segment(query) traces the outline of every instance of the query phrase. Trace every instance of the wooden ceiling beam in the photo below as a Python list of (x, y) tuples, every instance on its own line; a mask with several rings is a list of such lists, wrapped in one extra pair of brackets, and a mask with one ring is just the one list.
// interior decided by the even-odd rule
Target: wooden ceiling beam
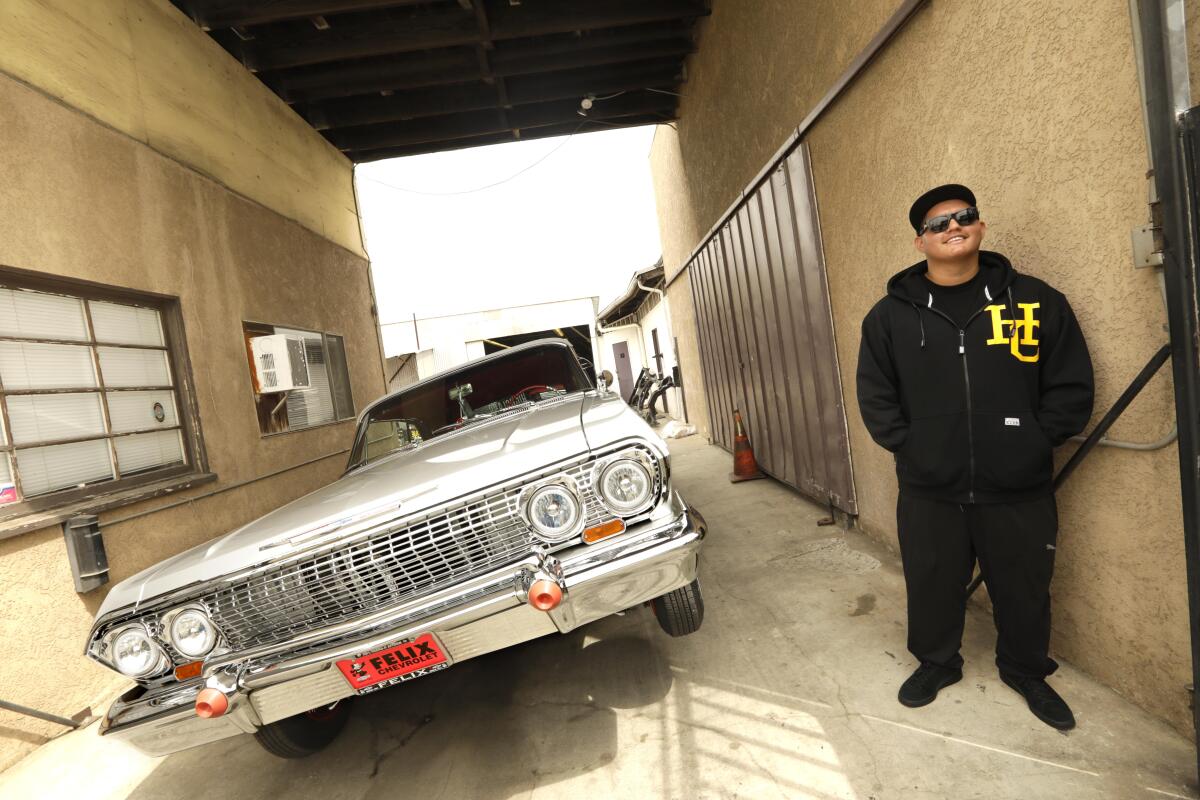
[(449, 86), (409, 90), (386, 96), (374, 95), (337, 99), (322, 102), (296, 106), (296, 110), (318, 131), (469, 111), (483, 110), (497, 107), (496, 89), (480, 81)]
[(241, 59), (247, 68), (256, 72), (373, 56), (476, 44), (479, 36), (474, 17), (454, 4), (444, 10), (415, 9), (405, 14), (397, 14), (384, 20), (360, 21), (353, 24), (343, 24), (334, 30), (293, 35), (288, 41), (259, 39), (239, 46)]
[(264, 24), (293, 19), (299, 19), (420, 4), (430, 0), (254, 0), (176, 0), (176, 4), (205, 30), (210, 30)]
[[(418, 9), (381, 20), (362, 20), (327, 31), (296, 33), (287, 42), (259, 39), (241, 44), (240, 54), (247, 67), (254, 71), (264, 71), (333, 61), (479, 43), (482, 35), (474, 18), (456, 4), (443, 11)], [(558, 0), (552, 3), (511, 5), (505, 0), (483, 0), (488, 3), (490, 26), (489, 41), (493, 41), (623, 26), (649, 22), (695, 18), (709, 13), (704, 0)]]
[[(366, 61), (362, 63), (285, 71), (262, 76), (287, 102), (307, 103), (375, 94), (386, 91), (399, 92), (435, 86), (464, 83), (479, 78), (477, 57), (470, 50), (462, 49), (418, 56), (410, 54)], [(582, 49), (578, 51), (540, 56), (522, 53), (520, 58), (507, 56), (498, 48), (488, 55), (493, 76), (508, 78), (589, 67), (613, 66), (656, 59), (672, 59), (679, 62), (696, 48), (688, 39), (669, 39), (638, 44), (631, 43), (614, 47)]]
[(507, 88), (503, 77), (499, 77), (493, 74), (489, 54), (493, 48), (490, 24), (485, 0), (471, 0), (471, 6), (474, 12), (480, 39), (476, 46), (476, 52), (480, 70), (480, 76), (483, 81), (492, 87), (495, 93), (495, 106), (505, 127), (510, 127), (507, 117), (507, 110), (510, 106), (507, 93)]
[(467, 112), (413, 120), (391, 122), (325, 132), (326, 137), (340, 150), (366, 150), (434, 142), (441, 140), (497, 133), (515, 129), (526, 129), (584, 120), (606, 120), (637, 114), (673, 114), (677, 100), (671, 95), (640, 93), (626, 97), (621, 97), (599, 103), (584, 117), (578, 116), (579, 104), (574, 99), (514, 107), (504, 119), (494, 110)]
[(496, 43), (495, 57), (499, 61), (503, 61), (538, 55), (576, 53), (587, 49), (612, 47), (623, 44), (641, 44), (665, 40), (692, 40), (692, 22), (673, 20), (666, 22), (656, 22), (539, 37), (533, 40), (505, 40)]
[[(514, 141), (510, 131), (444, 140), (430, 143), (353, 151), (346, 151), (345, 155), (358, 164), (386, 159), (449, 151)], [(673, 121), (678, 118), (674, 112), (660, 114), (650, 113), (622, 117), (610, 123), (598, 120), (562, 123), (524, 130), (520, 137), (522, 141), (596, 132), (617, 128), (659, 124)]]
[(263, 74), (259, 77), (287, 102), (300, 103), (415, 88), (460, 83), (478, 78), (478, 65), (474, 51), (467, 48), (455, 48), (427, 53), (402, 54), (352, 63), (295, 69)]
[(497, 53), (493, 58), (493, 70), (497, 73), (508, 77), (535, 74), (586, 67), (610, 65), (664, 58), (673, 58), (681, 63), (686, 56), (695, 51), (695, 44), (687, 39), (671, 39), (637, 44), (632, 43), (613, 47), (589, 49), (581, 51), (544, 54), (524, 54), (519, 57), (507, 56)]
[(682, 69), (676, 61), (650, 61), (599, 69), (575, 70), (510, 79), (504, 97), (500, 97), (494, 87), (480, 82), (399, 92), (389, 96), (367, 96), (335, 100), (296, 107), (298, 111), (319, 131), (462, 112), (522, 105), (573, 98), (578, 100), (588, 94), (601, 95), (650, 87), (670, 88), (679, 85)]
[(648, 61), (597, 70), (574, 70), (534, 75), (510, 80), (509, 95), (514, 104), (528, 104), (547, 100), (572, 98), (578, 100), (589, 94), (599, 96), (645, 89), (678, 87), (683, 78), (683, 68), (677, 61)]
[(491, 8), (490, 14), (492, 35), (498, 40), (627, 26), (647, 23), (686, 20), (708, 15), (709, 11), (707, 0), (559, 0), (555, 2), (521, 3), (514, 4), (506, 0), (487, 0)]

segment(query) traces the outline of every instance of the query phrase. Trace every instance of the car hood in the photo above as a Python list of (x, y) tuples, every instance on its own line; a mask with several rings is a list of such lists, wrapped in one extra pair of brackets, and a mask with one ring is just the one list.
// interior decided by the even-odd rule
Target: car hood
[(159, 563), (113, 586), (102, 605), (97, 616), (128, 606), (137, 606), (164, 594), (277, 559), (356, 530), (367, 521), (421, 512), (506, 480), (589, 451), (580, 417), (587, 395), (570, 396), (435, 438), (410, 450), (400, 452), (359, 469), (232, 532)]

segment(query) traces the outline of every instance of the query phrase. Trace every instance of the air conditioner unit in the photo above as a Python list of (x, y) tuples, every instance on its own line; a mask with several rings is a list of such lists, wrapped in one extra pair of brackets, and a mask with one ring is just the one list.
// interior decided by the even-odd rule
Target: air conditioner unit
[(311, 387), (304, 339), (300, 336), (276, 334), (257, 337), (250, 340), (254, 365), (255, 389), (257, 393), (276, 393)]

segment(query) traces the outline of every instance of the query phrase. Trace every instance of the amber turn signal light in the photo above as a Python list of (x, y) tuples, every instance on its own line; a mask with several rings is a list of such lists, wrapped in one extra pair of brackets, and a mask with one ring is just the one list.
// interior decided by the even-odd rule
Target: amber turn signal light
[(216, 688), (209, 687), (202, 690), (197, 696), (195, 707), (195, 712), (199, 717), (206, 718), (220, 717), (228, 710), (229, 704), (227, 696)]
[(195, 661), (190, 663), (176, 667), (174, 671), (175, 678), (178, 680), (185, 680), (197, 677), (201, 674), (203, 661)]
[(529, 590), (529, 603), (533, 608), (543, 611), (549, 611), (558, 606), (562, 599), (562, 589), (555, 581), (546, 579), (539, 579), (532, 584)]
[(590, 544), (610, 536), (624, 532), (626, 527), (623, 521), (619, 519), (614, 519), (609, 521), (585, 530), (583, 536), (584, 542)]

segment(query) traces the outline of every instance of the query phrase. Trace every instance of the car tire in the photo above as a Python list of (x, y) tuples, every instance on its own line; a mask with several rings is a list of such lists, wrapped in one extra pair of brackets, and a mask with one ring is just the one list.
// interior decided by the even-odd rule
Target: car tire
[(292, 759), (307, 757), (328, 746), (339, 735), (350, 717), (351, 705), (348, 700), (342, 700), (329, 707), (323, 707), (267, 724), (253, 734), (259, 744), (268, 752), (281, 758)]
[(698, 579), (687, 585), (659, 597), (651, 601), (651, 607), (662, 630), (673, 637), (684, 636), (696, 632), (701, 626), (704, 616), (704, 603)]

